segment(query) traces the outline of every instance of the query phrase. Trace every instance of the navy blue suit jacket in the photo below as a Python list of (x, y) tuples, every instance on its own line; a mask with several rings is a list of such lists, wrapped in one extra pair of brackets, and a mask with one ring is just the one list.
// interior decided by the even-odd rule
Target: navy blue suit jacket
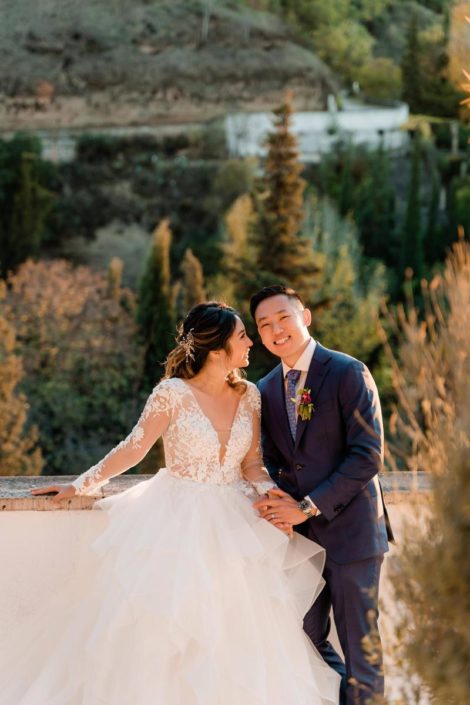
[(290, 432), (285, 403), (284, 383), (281, 363), (257, 383), (262, 397), (262, 431), (264, 463), (278, 486), (299, 500), (308, 494), (322, 514), (297, 527), (325, 548), (329, 558), (340, 564), (361, 560), (382, 554), (388, 550), (388, 539), (393, 539), (378, 478), (383, 459), (383, 425), (379, 398), (375, 383), (367, 367), (359, 361), (345, 354), (330, 350), (317, 343), (305, 384), (311, 391), (314, 411), (310, 420), (298, 420), (295, 441)]

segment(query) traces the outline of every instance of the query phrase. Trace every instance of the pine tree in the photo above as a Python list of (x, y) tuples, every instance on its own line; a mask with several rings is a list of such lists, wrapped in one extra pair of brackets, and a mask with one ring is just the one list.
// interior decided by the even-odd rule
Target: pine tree
[(179, 297), (180, 303), (180, 312), (183, 316), (195, 305), (202, 302), (206, 299), (203, 269), (200, 260), (195, 256), (190, 248), (187, 248), (184, 254), (183, 260), (181, 264), (181, 269), (183, 276), (182, 284)]
[(419, 29), (417, 15), (413, 12), (410, 17), (407, 35), (407, 39), (405, 51), (403, 55), (401, 64), (403, 85), (402, 96), (403, 100), (407, 102), (412, 112), (419, 112), (422, 100), (422, 93), (423, 79), (421, 69), (421, 63), (420, 48), (418, 34)]
[(290, 285), (302, 292), (307, 299), (311, 298), (313, 287), (312, 276), (317, 270), (314, 263), (311, 243), (300, 234), (304, 213), (303, 195), (306, 183), (300, 176), (302, 169), (299, 159), (297, 141), (291, 130), (291, 121), (293, 110), (290, 95), (287, 95), (284, 103), (275, 112), (275, 130), (268, 138), (268, 152), (265, 165), (265, 170), (261, 185), (261, 193), (257, 194), (255, 205), (257, 217), (254, 227), (254, 242), (257, 248), (257, 269), (261, 284), (277, 282)]
[[(23, 376), (23, 369), (21, 359), (15, 354), (16, 334), (13, 325), (9, 323), (0, 310), (0, 475), (39, 475), (43, 466), (43, 461), (41, 452), (37, 445), (38, 434), (35, 427), (25, 431), (25, 424), (27, 419), (29, 406), (24, 395), (17, 393), (16, 389)], [(5, 295), (5, 284), (0, 281), (0, 303)]]
[(144, 368), (144, 384), (147, 388), (155, 384), (163, 371), (163, 364), (169, 351), (173, 345), (175, 332), (175, 315), (171, 283), (170, 252), (172, 236), (168, 219), (164, 219), (156, 228), (153, 235), (153, 243), (141, 283), (137, 313), (137, 319), (146, 348)]
[(421, 141), (419, 131), (416, 131), (413, 143), (412, 154), (411, 173), (406, 214), (402, 242), (402, 275), (408, 267), (413, 270), (414, 278), (418, 280), (422, 277), (424, 264), (424, 258), (423, 237), (421, 221), (421, 196), (420, 192), (421, 172)]

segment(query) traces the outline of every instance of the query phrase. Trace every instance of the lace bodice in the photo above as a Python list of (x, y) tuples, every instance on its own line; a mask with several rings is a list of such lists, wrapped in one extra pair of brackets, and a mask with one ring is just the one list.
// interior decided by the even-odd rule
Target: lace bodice
[(219, 434), (208, 417), (203, 411), (191, 386), (182, 379), (172, 378), (160, 382), (154, 389), (147, 402), (138, 422), (130, 434), (100, 462), (81, 475), (73, 484), (78, 492), (86, 494), (107, 483), (110, 478), (123, 472), (142, 460), (159, 436), (163, 436), (166, 464), (167, 469), (172, 475), (202, 483), (221, 484), (237, 483), (244, 479), (252, 483), (260, 493), (273, 485), (262, 465), (260, 442), (260, 395), (255, 385), (247, 382), (246, 392), (241, 396), (226, 443), (221, 442)]

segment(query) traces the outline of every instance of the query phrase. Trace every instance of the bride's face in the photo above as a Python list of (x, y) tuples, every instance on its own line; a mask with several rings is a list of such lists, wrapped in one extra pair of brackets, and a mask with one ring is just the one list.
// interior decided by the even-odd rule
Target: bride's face
[(236, 368), (248, 367), (249, 363), (249, 352), (254, 342), (248, 337), (245, 327), (241, 319), (237, 317), (235, 329), (228, 341), (229, 345), (229, 353), (222, 351), (224, 363), (229, 371)]

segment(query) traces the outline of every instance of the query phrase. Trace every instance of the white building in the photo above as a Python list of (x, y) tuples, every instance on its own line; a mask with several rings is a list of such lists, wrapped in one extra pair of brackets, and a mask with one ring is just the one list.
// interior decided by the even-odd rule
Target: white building
[[(402, 129), (409, 116), (408, 104), (398, 103), (390, 108), (363, 104), (353, 101), (345, 101), (344, 109), (338, 111), (334, 98), (330, 101), (330, 110), (322, 112), (298, 112), (293, 115), (292, 130), (299, 142), (300, 159), (305, 162), (318, 162), (323, 154), (331, 151), (340, 137), (352, 143), (376, 147), (382, 142), (387, 149), (394, 150), (406, 147), (409, 135)], [(268, 134), (273, 128), (273, 113), (255, 112), (257, 113), (236, 113), (227, 115), (225, 122), (228, 148), (231, 156), (235, 157), (252, 156), (263, 156), (266, 151), (265, 143)]]

